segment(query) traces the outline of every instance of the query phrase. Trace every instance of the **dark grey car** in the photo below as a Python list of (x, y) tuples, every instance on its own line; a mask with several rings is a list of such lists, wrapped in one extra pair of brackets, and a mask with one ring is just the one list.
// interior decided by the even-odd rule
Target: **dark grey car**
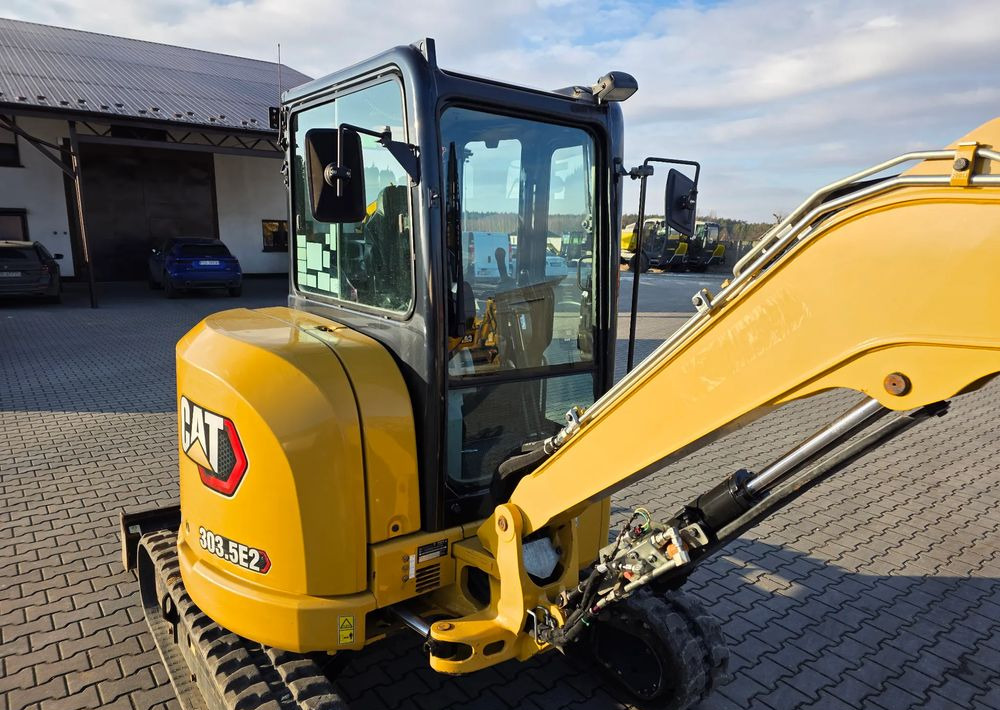
[(60, 269), (57, 260), (62, 259), (63, 255), (58, 253), (53, 256), (41, 243), (35, 242), (0, 240), (0, 297), (13, 296), (38, 296), (53, 302), (60, 301), (61, 287)]

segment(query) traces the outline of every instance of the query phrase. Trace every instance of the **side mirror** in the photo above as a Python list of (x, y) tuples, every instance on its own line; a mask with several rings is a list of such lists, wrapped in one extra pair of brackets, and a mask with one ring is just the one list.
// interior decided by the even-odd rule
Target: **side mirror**
[(52, 257), (56, 260), (62, 260), (65, 256), (61, 253), (55, 253)]
[(667, 227), (673, 229), (687, 237), (691, 237), (695, 229), (696, 215), (697, 189), (696, 183), (679, 171), (671, 169), (668, 174), (666, 186), (665, 203), (665, 219)]
[(305, 133), (306, 155), (311, 211), (315, 220), (328, 223), (352, 223), (362, 221), (366, 215), (366, 204), (361, 141), (359, 132), (345, 126), (335, 129), (310, 129)]

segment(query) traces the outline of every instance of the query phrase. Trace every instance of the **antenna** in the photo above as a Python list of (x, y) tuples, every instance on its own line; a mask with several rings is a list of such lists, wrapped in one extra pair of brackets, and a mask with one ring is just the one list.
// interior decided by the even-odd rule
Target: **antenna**
[(277, 87), (278, 91), (278, 104), (280, 107), (281, 101), (282, 86), (281, 81), (281, 46), (279, 41), (277, 44), (277, 77), (278, 83)]

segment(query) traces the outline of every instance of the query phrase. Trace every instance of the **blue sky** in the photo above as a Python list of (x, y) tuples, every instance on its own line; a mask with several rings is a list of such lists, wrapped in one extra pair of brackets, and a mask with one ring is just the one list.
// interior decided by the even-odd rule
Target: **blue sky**
[[(272, 60), (280, 40), (284, 62), (314, 77), (345, 66), (394, 44), (408, 43), (427, 35), (437, 38), (440, 63), (450, 68), (548, 88), (592, 82), (611, 68), (626, 71), (637, 77), (641, 90), (625, 104), (627, 163), (636, 164), (649, 154), (694, 159), (703, 162), (702, 210), (737, 218), (769, 221), (773, 212), (785, 213), (819, 186), (896, 154), (919, 147), (941, 147), (1000, 113), (1000, 72), (996, 67), (996, 27), (1000, 26), (1000, 1), (882, 0), (776, 0), (660, 3), (589, 0), (507, 0), (487, 3), (462, 0), (382, 0), (377, 4), (346, 0), (247, 0), (207, 3), (202, 0), (142, 0), (95, 3), (90, 0), (7, 0), (3, 14), (17, 18)], [(631, 205), (637, 200), (633, 184), (626, 193)]]

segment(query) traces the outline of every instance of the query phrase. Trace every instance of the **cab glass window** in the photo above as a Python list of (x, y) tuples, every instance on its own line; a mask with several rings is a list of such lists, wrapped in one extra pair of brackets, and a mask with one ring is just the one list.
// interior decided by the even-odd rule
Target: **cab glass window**
[[(565, 413), (574, 405), (588, 406), (594, 399), (597, 372), (594, 364), (595, 302), (592, 282), (595, 211), (595, 143), (591, 134), (579, 128), (455, 107), (445, 110), (441, 120), (443, 195), (451, 208), (446, 217), (448, 234), (461, 234), (460, 253), (451, 257), (460, 268), (460, 282), (448, 284), (454, 298), (460, 293), (465, 333), (449, 341), (447, 424), (447, 477), (449, 489), (459, 499), (489, 489), (499, 465), (524, 443), (552, 436), (565, 422)], [(487, 515), (495, 501), (487, 500), (479, 512)]]
[(445, 175), (449, 168), (449, 151), (455, 151), (461, 209), (461, 256), (465, 310), (470, 317), (474, 309), (474, 328), (460, 341), (450, 343), (449, 372), (454, 377), (590, 363), (594, 305), (589, 286), (593, 245), (594, 203), (594, 144), (591, 135), (581, 129), (492, 114), (454, 107), (444, 113), (441, 125)]
[(304, 156), (306, 132), (313, 128), (335, 128), (345, 123), (377, 131), (389, 126), (395, 139), (405, 139), (401, 88), (398, 82), (392, 80), (367, 87), (295, 114), (291, 165), (294, 218), (294, 273), (297, 287), (301, 291), (403, 314), (410, 309), (413, 296), (413, 262), (408, 181), (406, 173), (389, 153), (371, 136), (361, 135), (367, 205), (367, 215), (362, 221), (352, 224), (330, 224), (314, 220), (309, 205)]

